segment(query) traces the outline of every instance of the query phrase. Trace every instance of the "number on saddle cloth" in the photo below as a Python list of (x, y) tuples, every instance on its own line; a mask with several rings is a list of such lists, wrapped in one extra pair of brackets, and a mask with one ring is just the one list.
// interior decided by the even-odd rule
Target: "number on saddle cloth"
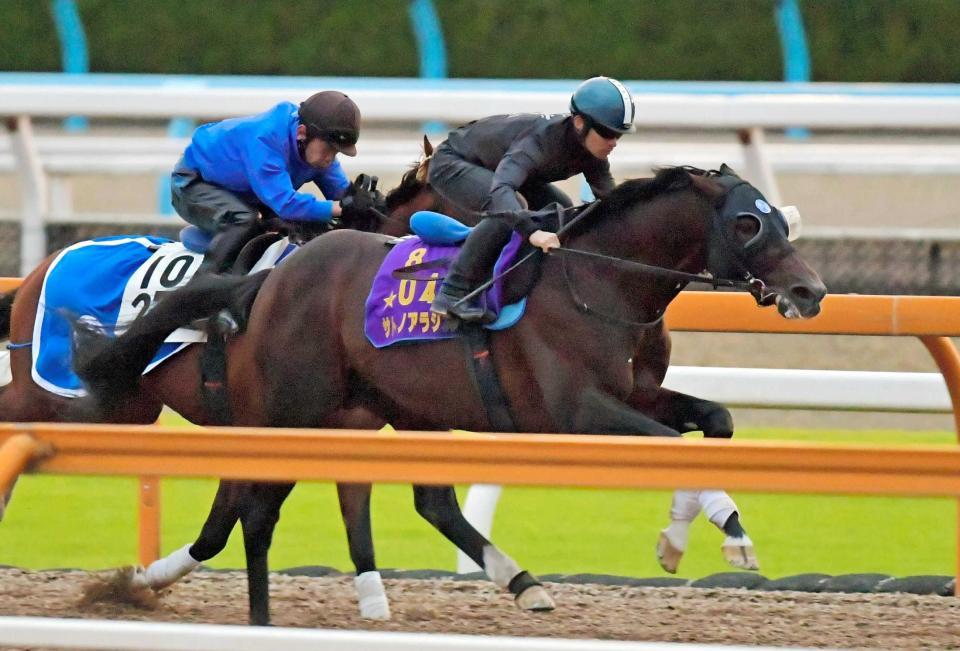
[(188, 250), (202, 254), (206, 252), (214, 236), (196, 226), (189, 225), (180, 230), (179, 236), (180, 241)]
[[(411, 216), (410, 227), (416, 236), (395, 239), (374, 280), (365, 305), (365, 334), (373, 347), (380, 348), (402, 341), (423, 341), (459, 337), (460, 333), (437, 315), (430, 312), (429, 308), (447, 264), (457, 253), (457, 247), (469, 234), (472, 229), (445, 215), (429, 211), (420, 211)], [(506, 306), (501, 304), (502, 282), (497, 282), (485, 295), (488, 305), (499, 315), (496, 322), (483, 326), (490, 330), (501, 330), (511, 327), (522, 317), (526, 303), (526, 297)], [(514, 262), (524, 238), (515, 233), (494, 266), (495, 275)], [(393, 275), (398, 269), (409, 269), (416, 275)]]

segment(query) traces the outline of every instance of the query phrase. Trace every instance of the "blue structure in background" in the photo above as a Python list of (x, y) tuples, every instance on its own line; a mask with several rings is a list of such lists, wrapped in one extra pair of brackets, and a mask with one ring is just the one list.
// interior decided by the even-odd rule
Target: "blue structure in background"
[[(86, 38), (75, 0), (53, 0), (51, 8), (61, 47), (61, 56), (63, 69), (66, 73), (75, 74), (89, 73), (89, 63)], [(64, 128), (68, 131), (83, 131), (87, 129), (88, 125), (86, 118), (79, 116), (71, 116), (64, 121)]]
[[(447, 77), (447, 62), (444, 37), (441, 25), (432, 0), (411, 0), (409, 6), (409, 14), (416, 39), (420, 58), (420, 78), (442, 79)], [(440, 122), (427, 122), (423, 127), (426, 133), (442, 133), (446, 131), (446, 125)]]
[[(775, 12), (778, 30), (780, 35), (784, 64), (784, 80), (790, 82), (809, 82), (811, 73), (810, 58), (801, 14), (798, 0), (777, 0)], [(809, 130), (801, 128), (792, 128), (787, 130), (787, 135), (794, 138), (804, 138), (809, 137)]]

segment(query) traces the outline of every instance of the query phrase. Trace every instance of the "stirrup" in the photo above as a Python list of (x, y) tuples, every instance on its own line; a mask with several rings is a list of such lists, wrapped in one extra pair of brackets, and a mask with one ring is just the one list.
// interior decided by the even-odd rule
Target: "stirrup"
[(197, 329), (205, 332), (210, 336), (229, 336), (237, 333), (240, 329), (238, 322), (226, 307), (215, 315), (205, 319), (198, 320), (193, 323), (193, 327)]
[(468, 323), (490, 323), (496, 320), (496, 315), (483, 307), (463, 300), (463, 295), (454, 294), (441, 290), (437, 294), (430, 308), (431, 312), (447, 318), (455, 318)]

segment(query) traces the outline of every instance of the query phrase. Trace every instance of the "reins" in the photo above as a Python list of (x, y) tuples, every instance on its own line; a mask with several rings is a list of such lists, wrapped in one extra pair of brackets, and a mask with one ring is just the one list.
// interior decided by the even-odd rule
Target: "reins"
[[(743, 280), (721, 278), (705, 273), (695, 274), (585, 250), (560, 246), (549, 250), (549, 254), (558, 253), (564, 255), (561, 263), (565, 282), (572, 301), (579, 310), (620, 326), (646, 328), (655, 326), (663, 320), (664, 312), (660, 312), (654, 320), (641, 322), (624, 319), (598, 311), (581, 298), (573, 285), (566, 262), (566, 256), (576, 256), (598, 260), (623, 268), (629, 269), (677, 282), (678, 286), (692, 282), (706, 284), (715, 288), (726, 287), (748, 291), (762, 305), (768, 304), (775, 295), (767, 290), (763, 281), (746, 272)], [(587, 204), (557, 211), (561, 222), (557, 233), (558, 237), (567, 233), (596, 209), (600, 204), (600, 199)], [(474, 298), (542, 251), (535, 249), (507, 268), (481, 284), (454, 304), (459, 305)], [(444, 260), (411, 265), (394, 271), (394, 277), (404, 277), (411, 273), (441, 266)], [(563, 215), (574, 210), (577, 215), (567, 223), (563, 223)]]

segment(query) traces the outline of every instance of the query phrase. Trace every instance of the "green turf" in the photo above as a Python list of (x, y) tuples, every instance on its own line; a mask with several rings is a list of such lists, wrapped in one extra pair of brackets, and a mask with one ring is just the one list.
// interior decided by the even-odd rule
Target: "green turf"
[[(805, 572), (881, 572), (895, 574), (954, 574), (957, 508), (955, 500), (748, 494), (735, 494), (745, 524), (756, 544), (764, 575), (776, 577)], [(641, 576), (663, 575), (652, 552), (658, 529), (666, 525), (671, 494), (665, 491), (562, 489), (509, 487), (504, 491), (493, 532), (494, 541), (533, 572), (597, 572)], [(93, 569), (132, 563), (136, 558), (136, 480), (129, 478), (29, 476), (23, 477), (0, 531), (0, 563), (29, 568), (76, 567)], [(326, 484), (300, 484), (285, 505), (270, 556), (275, 569), (309, 564), (351, 568), (333, 486)], [(415, 513), (409, 486), (379, 485), (374, 490), (374, 531), (380, 567), (454, 569), (454, 549)], [(215, 492), (215, 482), (204, 480), (165, 480), (162, 487), (164, 552), (194, 540)], [(738, 431), (739, 439), (791, 439), (896, 444), (954, 443), (952, 432), (921, 433), (765, 430)], [(719, 553), (722, 535), (701, 518), (692, 529), (691, 545), (681, 566), (681, 576), (696, 577), (728, 570)], [(243, 567), (243, 555), (238, 529), (226, 551), (208, 564), (216, 567)]]

